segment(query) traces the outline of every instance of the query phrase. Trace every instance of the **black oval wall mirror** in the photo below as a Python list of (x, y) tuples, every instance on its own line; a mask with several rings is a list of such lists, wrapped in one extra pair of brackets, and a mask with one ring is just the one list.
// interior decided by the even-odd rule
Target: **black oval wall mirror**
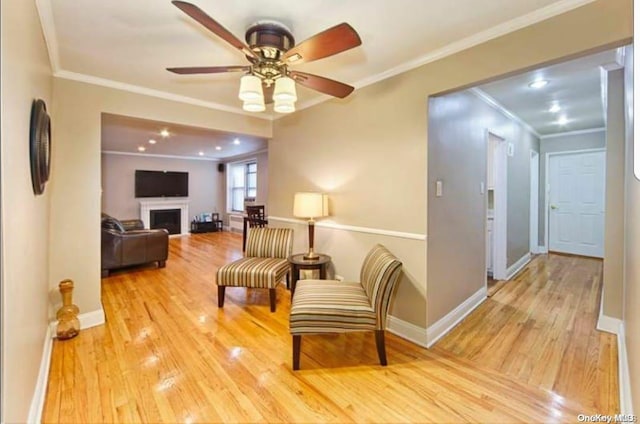
[(30, 136), (29, 140), (30, 146), (30, 161), (32, 185), (34, 194), (38, 195), (44, 192), (45, 185), (49, 178), (50, 164), (51, 135), (50, 122), (50, 118), (46, 110), (46, 105), (44, 101), (40, 99), (35, 99), (32, 104), (30, 123)]

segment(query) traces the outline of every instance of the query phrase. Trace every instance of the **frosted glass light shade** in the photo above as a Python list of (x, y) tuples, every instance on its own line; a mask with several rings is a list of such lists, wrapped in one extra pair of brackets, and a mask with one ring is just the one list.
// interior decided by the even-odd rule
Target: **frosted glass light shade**
[(276, 100), (274, 104), (274, 110), (279, 113), (291, 113), (295, 111), (295, 106), (293, 101), (286, 101)]
[(276, 102), (278, 101), (293, 102), (297, 101), (297, 95), (295, 85), (295, 81), (291, 78), (285, 76), (277, 79), (275, 83), (275, 87), (274, 91), (273, 98)]
[(250, 112), (261, 112), (265, 110), (266, 108), (264, 102), (264, 101), (262, 98), (255, 100), (250, 100), (244, 101), (243, 106), (243, 110)]
[(301, 218), (314, 218), (328, 215), (328, 207), (327, 196), (322, 193), (308, 192), (299, 192), (294, 194), (294, 205), (293, 216)]
[(262, 84), (260, 78), (253, 75), (244, 75), (241, 79), (239, 95), (238, 97), (245, 102), (250, 101), (255, 101), (259, 99), (264, 103), (264, 98)]

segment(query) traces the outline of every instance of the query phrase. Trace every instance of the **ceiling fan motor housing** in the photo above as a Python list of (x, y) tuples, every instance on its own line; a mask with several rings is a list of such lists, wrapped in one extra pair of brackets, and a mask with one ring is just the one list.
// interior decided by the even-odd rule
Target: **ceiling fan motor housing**
[(246, 32), (245, 39), (250, 48), (266, 59), (280, 60), (280, 56), (295, 45), (295, 41), (293, 36), (289, 30), (280, 23), (269, 21), (263, 21), (252, 25)]

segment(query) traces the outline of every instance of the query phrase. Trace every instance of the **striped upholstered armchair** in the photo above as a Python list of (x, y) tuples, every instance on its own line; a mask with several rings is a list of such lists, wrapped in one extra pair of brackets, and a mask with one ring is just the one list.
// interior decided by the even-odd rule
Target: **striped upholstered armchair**
[(218, 299), (218, 305), (221, 309), (224, 305), (225, 288), (229, 286), (253, 288), (269, 288), (270, 302), (270, 309), (273, 313), (276, 308), (276, 287), (286, 276), (288, 285), (289, 271), (289, 265), (287, 258), (291, 255), (293, 240), (293, 230), (284, 228), (251, 228), (248, 236), (245, 257), (223, 266), (217, 271)]
[(290, 331), (293, 337), (293, 370), (299, 370), (301, 342), (301, 335), (325, 333), (336, 333), (371, 330), (375, 332), (377, 350), (381, 365), (387, 365), (384, 338), (384, 330), (386, 326), (386, 319), (391, 297), (403, 264), (383, 246), (378, 244), (367, 255), (362, 265), (360, 277), (361, 282), (342, 282), (334, 280), (299, 280), (292, 301), (290, 317)]

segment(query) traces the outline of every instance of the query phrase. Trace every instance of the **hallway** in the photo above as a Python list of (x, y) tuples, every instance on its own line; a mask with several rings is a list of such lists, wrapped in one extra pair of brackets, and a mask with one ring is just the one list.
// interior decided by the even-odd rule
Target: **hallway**
[(536, 256), (515, 279), (506, 283), (471, 314), (449, 334), (436, 344), (435, 349), (446, 351), (531, 385), (548, 390), (603, 414), (619, 411), (617, 352), (616, 336), (596, 330), (602, 283), (602, 259), (551, 254)]

